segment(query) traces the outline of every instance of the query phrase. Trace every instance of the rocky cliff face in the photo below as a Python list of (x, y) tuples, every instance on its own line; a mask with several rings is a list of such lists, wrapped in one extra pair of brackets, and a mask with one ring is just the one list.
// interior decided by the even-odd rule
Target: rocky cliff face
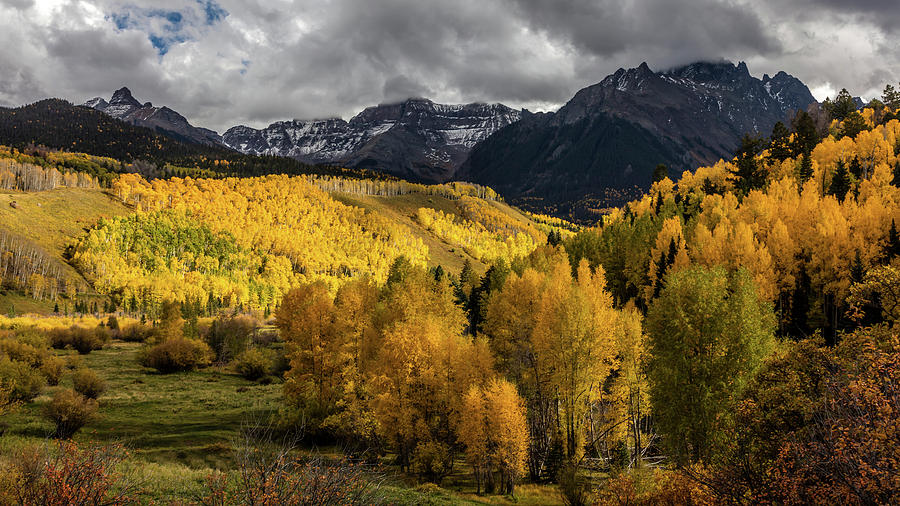
[(756, 132), (767, 135), (776, 122), (787, 118), (789, 111), (805, 108), (816, 101), (803, 83), (784, 72), (758, 79), (751, 76), (745, 64), (702, 62), (655, 73), (646, 64), (630, 69), (621, 69), (595, 85), (582, 89), (556, 113), (526, 115), (518, 122), (499, 131), (477, 146), (457, 174), (459, 178), (490, 185), (512, 198), (534, 197), (557, 202), (589, 197), (615, 205), (628, 198), (628, 189), (648, 188), (653, 170), (659, 162), (668, 165), (672, 175), (731, 156), (744, 133)]
[(223, 146), (222, 138), (215, 131), (191, 125), (185, 117), (168, 107), (155, 107), (149, 102), (142, 104), (134, 98), (126, 86), (114, 92), (109, 102), (100, 97), (90, 99), (83, 105), (100, 111), (112, 117), (134, 125), (146, 127), (182, 141), (208, 145)]
[(223, 134), (225, 144), (243, 153), (287, 156), (311, 163), (328, 163), (379, 170), (409, 179), (430, 182), (441, 182), (452, 178), (473, 147), (499, 129), (518, 120), (521, 113), (499, 104), (442, 105), (423, 99), (411, 99), (398, 104), (387, 104), (367, 108), (348, 121), (334, 119), (302, 121), (298, 120), (277, 122), (264, 129), (255, 129), (244, 126), (233, 127)]

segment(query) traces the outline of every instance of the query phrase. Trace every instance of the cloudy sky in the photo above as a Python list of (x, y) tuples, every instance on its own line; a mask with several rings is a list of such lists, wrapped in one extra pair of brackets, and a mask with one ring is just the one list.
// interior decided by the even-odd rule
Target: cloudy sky
[(78, 103), (95, 96), (109, 97), (114, 89), (127, 85), (138, 100), (169, 106), (186, 115), (195, 124), (223, 131), (236, 123), (260, 127), (279, 119), (351, 116), (366, 106), (420, 95), (444, 103), (487, 101), (538, 110), (554, 110), (581, 88), (594, 83), (621, 67), (634, 67), (646, 60), (655, 70), (699, 60), (745, 60), (754, 76), (785, 70), (805, 81), (820, 100), (842, 87), (865, 97), (878, 96), (885, 83), (900, 81), (900, 9), (893, 0), (490, 0), (0, 0), (0, 106), (20, 105), (53, 95)]

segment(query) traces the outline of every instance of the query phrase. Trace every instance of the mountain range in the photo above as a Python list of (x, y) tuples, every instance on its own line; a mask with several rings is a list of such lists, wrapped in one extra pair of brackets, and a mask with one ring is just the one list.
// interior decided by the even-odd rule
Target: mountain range
[(556, 113), (525, 114), (520, 121), (496, 133), (476, 147), (457, 175), (461, 179), (490, 185), (506, 196), (516, 199), (530, 198), (557, 203), (593, 196), (600, 205), (615, 205), (628, 198), (628, 188), (647, 189), (657, 164), (667, 164), (670, 176), (732, 156), (743, 133), (768, 134), (776, 122), (788, 119), (789, 112), (804, 109), (816, 102), (809, 90), (801, 81), (783, 72), (758, 79), (751, 76), (745, 64), (717, 63), (698, 63), (656, 73), (645, 64), (631, 69), (620, 69), (597, 84), (581, 90)]
[(147, 127), (182, 141), (225, 146), (245, 154), (290, 157), (311, 164), (328, 164), (378, 170), (411, 180), (429, 182), (441, 182), (451, 179), (472, 148), (497, 130), (518, 120), (521, 113), (501, 104), (480, 104), (452, 105), (438, 104), (426, 99), (409, 99), (399, 104), (383, 104), (367, 108), (348, 121), (338, 118), (318, 120), (293, 120), (276, 122), (261, 130), (242, 125), (229, 128), (221, 137), (217, 132), (191, 125), (184, 116), (167, 107), (154, 107), (150, 102), (141, 104), (126, 86), (113, 93), (109, 102), (100, 97), (88, 100), (84, 105), (131, 124)]
[(171, 109), (137, 101), (126, 87), (116, 91), (109, 101), (97, 97), (83, 104), (133, 125), (143, 126), (182, 141), (229, 148), (246, 154), (290, 157), (304, 162), (375, 170), (414, 181), (433, 182), (464, 180), (489, 185), (514, 201), (551, 205), (587, 198), (599, 206), (620, 204), (638, 189), (647, 189), (656, 164), (667, 164), (671, 175), (732, 156), (743, 133), (767, 134), (776, 122), (788, 120), (789, 112), (804, 109), (816, 102), (805, 83), (784, 72), (758, 78), (751, 75), (745, 63), (698, 62), (662, 71), (652, 71), (646, 63), (632, 69), (620, 69), (596, 84), (582, 89), (558, 111), (546, 113), (518, 111), (501, 104), (444, 105), (420, 98), (369, 107), (347, 121), (340, 119), (278, 121), (260, 130), (243, 125), (230, 128), (223, 134), (191, 125), (185, 117)]

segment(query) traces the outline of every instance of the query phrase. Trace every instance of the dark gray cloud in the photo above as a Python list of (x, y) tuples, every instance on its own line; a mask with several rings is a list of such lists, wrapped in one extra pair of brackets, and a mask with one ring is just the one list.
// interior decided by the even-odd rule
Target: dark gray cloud
[(517, 10), (532, 26), (544, 31), (551, 37), (569, 41), (582, 52), (609, 57), (627, 53), (636, 48), (654, 48), (656, 54), (647, 56), (659, 60), (672, 59), (676, 60), (718, 57), (727, 53), (749, 51), (765, 54), (779, 49), (779, 43), (774, 33), (768, 33), (762, 20), (751, 6), (713, 0), (655, 0), (633, 1), (611, 0), (568, 0), (560, 1), (534, 0), (514, 0)]
[(795, 0), (453, 0), (111, 0), (0, 0), (0, 104), (16, 105), (52, 95), (78, 102), (128, 85), (139, 100), (169, 105), (188, 116), (193, 123), (221, 130), (239, 122), (259, 126), (280, 119), (349, 116), (369, 105), (422, 95), (443, 102), (499, 101), (515, 107), (552, 110), (581, 89), (621, 67), (633, 67), (646, 60), (656, 70), (701, 59), (746, 60), (754, 75), (785, 70), (804, 80), (821, 98), (844, 86), (859, 95), (874, 96), (885, 83), (900, 80), (900, 49), (895, 40), (900, 14), (895, 0)]
[(385, 100), (389, 102), (402, 100), (411, 97), (428, 97), (433, 94), (431, 89), (424, 85), (410, 79), (404, 75), (397, 75), (386, 79), (383, 89), (383, 95)]

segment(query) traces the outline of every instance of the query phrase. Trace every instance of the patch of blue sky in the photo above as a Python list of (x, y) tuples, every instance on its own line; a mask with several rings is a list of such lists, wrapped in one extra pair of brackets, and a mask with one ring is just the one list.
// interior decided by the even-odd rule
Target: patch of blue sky
[(203, 6), (206, 17), (206, 21), (207, 25), (212, 25), (228, 16), (228, 12), (213, 0), (197, 0), (197, 2)]
[(214, 0), (195, 0), (194, 3), (186, 5), (183, 9), (175, 10), (168, 10), (148, 8), (133, 6), (126, 6), (123, 10), (106, 15), (108, 20), (112, 21), (117, 30), (139, 30), (145, 32), (152, 45), (157, 51), (160, 57), (166, 54), (172, 46), (178, 44), (198, 38), (204, 29), (221, 22), (229, 13)]

